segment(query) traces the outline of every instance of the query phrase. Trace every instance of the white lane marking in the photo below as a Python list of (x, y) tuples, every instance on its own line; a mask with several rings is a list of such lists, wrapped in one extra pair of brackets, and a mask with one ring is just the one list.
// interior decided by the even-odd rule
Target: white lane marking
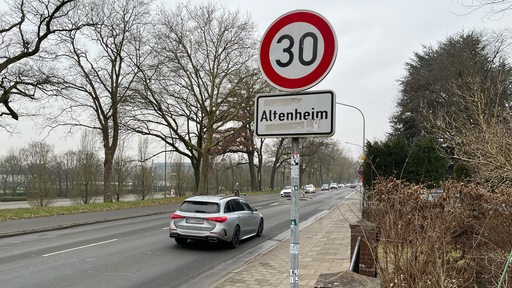
[(355, 191), (351, 193), (344, 198), (349, 198), (350, 197), (357, 192)]
[(51, 256), (55, 255), (72, 251), (82, 249), (99, 245), (106, 244), (111, 242), (118, 241), (118, 239), (113, 239), (105, 241), (104, 241), (91, 244), (73, 248), (68, 249), (42, 255), (44, 257)]

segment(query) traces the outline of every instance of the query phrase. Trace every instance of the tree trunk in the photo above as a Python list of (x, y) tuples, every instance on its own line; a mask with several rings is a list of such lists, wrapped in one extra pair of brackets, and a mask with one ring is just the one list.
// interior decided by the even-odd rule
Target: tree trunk
[(277, 159), (274, 160), (271, 170), (270, 181), (269, 185), (271, 190), (273, 190), (275, 187), (275, 178), (277, 171)]
[(250, 172), (251, 186), (252, 191), (256, 191), (257, 189), (257, 184), (256, 171), (254, 161), (254, 157), (255, 155), (254, 150), (252, 150), (247, 153), (248, 158), (249, 172)]
[(275, 187), (275, 178), (279, 164), (280, 160), (281, 152), (282, 147), (285, 140), (285, 138), (281, 138), (279, 141), (278, 147), (277, 147), (273, 162), (271, 171), (270, 184), (270, 188), (273, 190)]
[(105, 156), (104, 163), (104, 173), (103, 182), (104, 202), (113, 202), (112, 193), (113, 165), (113, 161), (114, 157), (115, 149), (111, 147), (105, 147), (105, 151), (104, 156)]
[(257, 191), (262, 191), (262, 166), (260, 163), (257, 167), (257, 173), (256, 171), (257, 179), (257, 189), (258, 187)]
[(209, 153), (209, 149), (203, 149), (202, 152), (202, 159), (200, 167), (200, 175), (199, 180), (198, 191), (197, 191), (199, 195), (207, 195), (208, 193), (208, 177), (210, 161)]
[(265, 138), (261, 139), (259, 143), (260, 143), (256, 154), (258, 158), (257, 174), (258, 186), (258, 191), (262, 191), (262, 176), (263, 158), (263, 149), (264, 139)]
[(201, 172), (202, 156), (200, 155), (196, 158), (190, 158), (192, 167), (193, 168), (194, 182), (194, 190), (195, 194), (197, 194), (199, 190), (200, 179), (201, 177)]

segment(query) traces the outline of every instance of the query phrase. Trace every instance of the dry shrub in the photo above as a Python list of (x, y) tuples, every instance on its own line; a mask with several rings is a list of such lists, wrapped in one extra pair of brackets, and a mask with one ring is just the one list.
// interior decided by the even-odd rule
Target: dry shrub
[[(442, 183), (442, 193), (431, 194), (433, 191), (421, 185), (414, 185), (392, 179), (384, 179), (377, 182), (372, 192), (373, 200), (365, 212), (369, 221), (375, 223), (379, 230), (378, 273), (386, 287), (496, 287), (512, 247), (512, 188), (503, 188), (491, 193), (479, 186), (450, 182)], [(502, 287), (512, 287), (512, 268), (508, 268), (506, 282)], [(429, 194), (440, 196), (430, 200)]]

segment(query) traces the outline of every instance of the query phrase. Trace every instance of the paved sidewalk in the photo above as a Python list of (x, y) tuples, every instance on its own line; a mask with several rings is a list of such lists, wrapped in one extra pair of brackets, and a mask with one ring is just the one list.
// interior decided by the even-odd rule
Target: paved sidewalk
[[(299, 287), (314, 287), (320, 274), (344, 271), (348, 270), (350, 263), (350, 241), (351, 237), (349, 223), (355, 222), (361, 218), (360, 199), (360, 194), (355, 192), (343, 202), (332, 209), (324, 216), (312, 224), (301, 229), (299, 233)], [(289, 238), (273, 248), (260, 255), (238, 269), (230, 272), (212, 286), (216, 288), (237, 287), (245, 288), (276, 287), (290, 287), (289, 273), (290, 269), (290, 243)]]

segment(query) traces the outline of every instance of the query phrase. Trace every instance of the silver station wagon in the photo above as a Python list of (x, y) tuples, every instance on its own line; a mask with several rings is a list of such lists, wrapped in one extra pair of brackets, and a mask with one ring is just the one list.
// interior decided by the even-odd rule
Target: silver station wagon
[(263, 216), (242, 198), (234, 196), (193, 196), (185, 200), (181, 205), (171, 216), (169, 231), (169, 236), (175, 239), (176, 243), (182, 245), (186, 244), (188, 240), (201, 240), (209, 242), (218, 242), (227, 243), (229, 247), (234, 248), (238, 247), (240, 240), (254, 236), (258, 237), (262, 235), (264, 226)]

